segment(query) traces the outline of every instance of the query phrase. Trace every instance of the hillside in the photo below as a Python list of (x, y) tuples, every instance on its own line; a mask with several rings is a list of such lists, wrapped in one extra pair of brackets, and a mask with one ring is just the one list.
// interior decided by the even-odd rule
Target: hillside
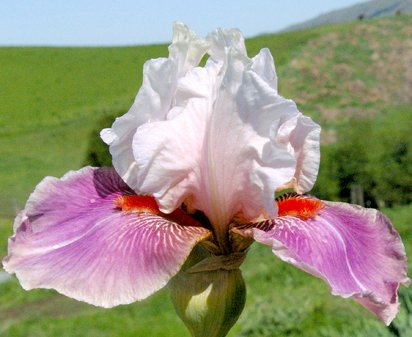
[(352, 6), (322, 14), (312, 19), (287, 27), (284, 31), (291, 31), (311, 28), (324, 25), (349, 22), (356, 20), (361, 17), (364, 19), (376, 18), (396, 15), (398, 13), (412, 13), (412, 0), (371, 0), (373, 1), (361, 2)]
[(284, 68), (280, 69), (281, 86), (282, 92), (287, 96), (294, 97), (302, 110), (314, 117), (324, 127), (323, 142), (332, 142), (335, 127), (352, 116), (372, 116), (390, 110), (395, 106), (409, 106), (412, 102), (412, 39), (412, 15), (391, 18), (377, 19), (329, 27), (323, 27), (323, 33), (303, 46)]
[(28, 194), (45, 175), (61, 175), (68, 170), (79, 168), (82, 164), (90, 131), (101, 116), (116, 111), (127, 111), (141, 83), (143, 62), (147, 59), (168, 54), (166, 46), (142, 47), (124, 48), (0, 48), (0, 144), (0, 155), (2, 159), (0, 163), (0, 214), (13, 214), (15, 210), (21, 208)]

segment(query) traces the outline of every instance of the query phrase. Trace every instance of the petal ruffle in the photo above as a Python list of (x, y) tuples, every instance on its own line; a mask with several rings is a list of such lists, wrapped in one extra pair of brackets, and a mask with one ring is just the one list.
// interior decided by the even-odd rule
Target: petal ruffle
[(98, 169), (88, 167), (78, 171), (68, 173), (61, 179), (47, 177), (40, 183), (30, 197), (22, 214), (16, 218), (15, 235), (9, 239), (9, 253), (3, 262), (4, 268), (11, 273), (15, 273), (25, 289), (40, 288), (53, 288), (65, 295), (99, 306), (110, 307), (143, 299), (165, 285), (172, 276), (176, 274), (196, 243), (209, 234), (207, 229), (194, 226), (185, 226), (148, 212), (125, 212), (115, 206), (113, 201), (120, 196), (133, 194), (113, 169), (106, 168)]
[(352, 297), (383, 320), (387, 325), (392, 321), (399, 309), (397, 291), (399, 284), (408, 284), (406, 259), (405, 252), (401, 239), (386, 216), (376, 210), (343, 203), (325, 202), (325, 207), (315, 216), (306, 220), (293, 216), (284, 216), (258, 224), (253, 228), (235, 231), (244, 235), (251, 236), (257, 241), (272, 246), (272, 252), (283, 260), (325, 280), (331, 288), (333, 294), (347, 298)]
[[(319, 126), (301, 114), (293, 101), (285, 99), (277, 94), (273, 60), (265, 50), (252, 60), (247, 57), (243, 39), (238, 30), (218, 30), (208, 36), (210, 58), (203, 68), (195, 67), (181, 78), (175, 94), (175, 104), (169, 113), (167, 120), (144, 124), (138, 128), (133, 139), (134, 155), (138, 169), (136, 190), (155, 196), (163, 212), (171, 212), (185, 200), (190, 200), (190, 206), (205, 213), (217, 231), (225, 231), (232, 217), (240, 211), (249, 220), (263, 213), (275, 214), (276, 210), (273, 201), (273, 191), (296, 176), (298, 183), (304, 181), (302, 189), (306, 190), (315, 180), (319, 159), (319, 148), (313, 144), (319, 136)], [(269, 69), (267, 76), (261, 76), (265, 69)]]
[(124, 115), (116, 119), (112, 127), (101, 131), (101, 137), (110, 147), (110, 152), (113, 158), (113, 165), (126, 183), (137, 191), (137, 185), (136, 181), (138, 168), (135, 163), (131, 146), (133, 137), (138, 127), (144, 123), (162, 120), (165, 120), (168, 113), (172, 107), (174, 102), (174, 96), (179, 78), (183, 77), (187, 71), (197, 65), (208, 48), (208, 44), (204, 40), (200, 39), (186, 26), (180, 23), (175, 23), (173, 27), (173, 41), (169, 48), (169, 57), (149, 60), (145, 63), (143, 71), (143, 81), (140, 89), (130, 110)]

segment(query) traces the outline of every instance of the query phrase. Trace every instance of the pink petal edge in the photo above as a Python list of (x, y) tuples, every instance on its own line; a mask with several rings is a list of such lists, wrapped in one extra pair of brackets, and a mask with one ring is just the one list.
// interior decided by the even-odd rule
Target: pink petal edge
[(115, 207), (112, 201), (119, 196), (133, 193), (121, 179), (113, 169), (87, 167), (77, 171), (68, 172), (62, 179), (47, 177), (36, 188), (28, 200), (24, 212), (16, 217), (15, 233), (9, 240), (9, 254), (3, 261), (3, 266), (7, 272), (16, 274), (23, 287), (27, 290), (34, 288), (52, 288), (65, 295), (97, 306), (110, 307), (143, 299), (164, 286), (172, 276), (176, 274), (194, 246), (210, 232), (206, 229), (181, 225), (150, 213), (126, 213)]
[(273, 253), (283, 260), (317, 277), (321, 278), (330, 286), (332, 294), (347, 298), (353, 298), (377, 316), (387, 325), (394, 319), (399, 310), (397, 291), (400, 284), (409, 285), (410, 281), (407, 275), (407, 266), (405, 250), (402, 241), (388, 218), (379, 211), (349, 204), (325, 201), (325, 206), (316, 217), (305, 220), (290, 215), (255, 224), (255, 228), (235, 229), (235, 231), (245, 236), (253, 237), (256, 241), (272, 246)]

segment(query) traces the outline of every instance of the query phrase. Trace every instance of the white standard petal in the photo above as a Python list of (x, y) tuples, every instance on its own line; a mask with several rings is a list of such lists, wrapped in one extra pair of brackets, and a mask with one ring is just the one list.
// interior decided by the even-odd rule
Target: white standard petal
[[(246, 56), (243, 39), (236, 30), (219, 30), (209, 36), (211, 57), (204, 68), (196, 67), (180, 79), (175, 95), (175, 106), (169, 111), (168, 120), (148, 123), (138, 128), (133, 139), (133, 149), (138, 171), (137, 186), (139, 191), (153, 195), (157, 200), (162, 211), (171, 212), (184, 201), (190, 200), (190, 206), (205, 213), (218, 236), (224, 237), (231, 219), (240, 212), (247, 218), (251, 219), (263, 213), (275, 214), (274, 190), (296, 177), (298, 180), (314, 172), (308, 168), (316, 167), (318, 153), (313, 154), (314, 164), (300, 163), (302, 157), (310, 162), (311, 156), (304, 156), (308, 150), (316, 152), (316, 146), (308, 144), (308, 140), (316, 142), (315, 137), (308, 137), (319, 131), (318, 126), (299, 112), (294, 102), (279, 96), (276, 90), (276, 76), (271, 58), (265, 50), (253, 61)], [(269, 69), (267, 76), (263, 76), (264, 69)]]
[(186, 26), (180, 23), (175, 23), (173, 31), (173, 42), (169, 47), (169, 58), (164, 58), (152, 59), (145, 63), (143, 71), (143, 81), (142, 86), (138, 93), (132, 106), (126, 114), (116, 120), (111, 128), (102, 130), (101, 135), (102, 139), (110, 146), (110, 150), (113, 160), (113, 165), (122, 178), (131, 187), (137, 191), (137, 172), (138, 168), (134, 160), (132, 148), (132, 140), (137, 128), (141, 125), (145, 123), (154, 121), (165, 120), (169, 110), (173, 107), (175, 93), (179, 78), (183, 77), (187, 71), (191, 69), (199, 63), (202, 57), (207, 50), (209, 45), (205, 40), (197, 38), (195, 34)]
[(320, 160), (320, 126), (313, 122), (309, 117), (300, 114), (293, 118), (289, 119), (279, 130), (277, 137), (278, 141), (288, 146), (288, 151), (296, 158), (296, 167), (294, 176), (295, 180), (294, 185), (296, 192), (301, 193), (308, 192), (313, 186), (316, 180), (319, 168)]
[(273, 89), (277, 90), (277, 77), (273, 58), (268, 48), (264, 48), (251, 60), (253, 61), (252, 70), (257, 73), (260, 77), (266, 81), (268, 85), (272, 87)]

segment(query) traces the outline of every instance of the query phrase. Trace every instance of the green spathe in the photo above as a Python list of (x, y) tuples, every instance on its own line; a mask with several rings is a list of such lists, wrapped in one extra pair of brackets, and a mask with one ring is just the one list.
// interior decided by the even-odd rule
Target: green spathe
[[(183, 321), (191, 333), (193, 337), (221, 337), (225, 336), (236, 322), (243, 310), (246, 298), (246, 287), (240, 269), (237, 267), (228, 270), (222, 269), (217, 265), (218, 269), (212, 270), (199, 270), (199, 268), (193, 269), (189, 267), (196, 265), (199, 260), (203, 265), (205, 260), (209, 259), (208, 254), (202, 248), (198, 247), (193, 252), (184, 267), (169, 283), (169, 288), (173, 304), (178, 315)], [(216, 261), (213, 256), (212, 261)], [(234, 259), (238, 259), (235, 255)]]

